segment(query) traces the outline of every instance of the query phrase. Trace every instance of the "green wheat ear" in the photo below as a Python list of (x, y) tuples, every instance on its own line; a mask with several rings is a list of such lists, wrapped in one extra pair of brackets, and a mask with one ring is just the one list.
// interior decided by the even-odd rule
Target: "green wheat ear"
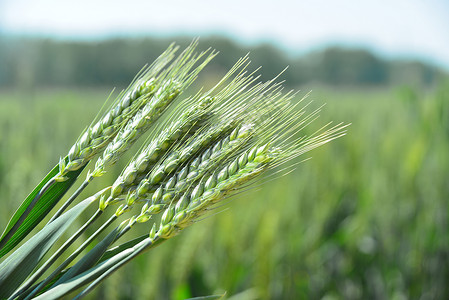
[(101, 176), (104, 172), (104, 169), (106, 165), (115, 163), (135, 142), (138, 138), (150, 128), (159, 118), (173, 101), (193, 82), (198, 74), (210, 61), (217, 54), (212, 52), (197, 66), (200, 61), (208, 52), (199, 53), (198, 55), (194, 53), (196, 42), (185, 50), (163, 75), (161, 80), (161, 84), (150, 98), (148, 102), (141, 108), (117, 134), (117, 135), (104, 151), (102, 155), (96, 162), (95, 169), (91, 174), (95, 177)]
[(120, 130), (149, 100), (154, 94), (156, 89), (161, 83), (162, 71), (173, 58), (178, 48), (172, 44), (165, 52), (158, 57), (152, 65), (142, 71), (128, 88), (119, 95), (110, 108), (97, 122), (90, 125), (71, 148), (68, 154), (68, 163), (60, 164), (60, 171), (57, 177), (59, 181), (64, 180), (64, 175), (68, 172), (77, 170), (87, 164), (96, 154), (100, 153), (117, 134)]

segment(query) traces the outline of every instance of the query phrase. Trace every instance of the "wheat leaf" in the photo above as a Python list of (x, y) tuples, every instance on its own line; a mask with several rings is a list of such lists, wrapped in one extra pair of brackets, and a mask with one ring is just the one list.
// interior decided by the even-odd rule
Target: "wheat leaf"
[(58, 163), (34, 189), (23, 202), (14, 214), (7, 226), (0, 239), (5, 245), (0, 250), (0, 259), (22, 241), (51, 210), (71, 186), (76, 180), (83, 168), (70, 172), (65, 175), (68, 179), (63, 182), (56, 182), (45, 192), (15, 233), (8, 241), (4, 241), (5, 236), (16, 223), (37, 194), (38, 194), (42, 187), (56, 175), (59, 173), (59, 165)]
[(6, 298), (11, 295), (13, 291), (17, 289), (30, 274), (51, 247), (66, 230), (77, 217), (92, 203), (96, 200), (96, 197), (90, 197), (83, 201), (53, 222), (47, 225), (13, 253), (4, 261), (0, 265), (0, 299)]
[[(112, 257), (128, 248), (134, 247), (136, 245), (147, 238), (148, 238), (148, 234), (145, 234), (127, 242), (121, 244), (106, 251), (99, 261), (100, 263)], [(148, 248), (149, 249), (153, 248), (159, 245), (166, 240), (164, 239), (157, 239), (159, 240), (153, 242)]]
[(55, 283), (55, 286), (61, 283), (65, 282), (74, 277), (82, 273), (92, 267), (96, 265), (99, 260), (103, 255), (107, 249), (114, 241), (120, 229), (119, 226), (112, 231), (99, 243), (91, 250), (87, 254), (83, 256), (83, 258), (72, 267)]
[(50, 289), (44, 293), (33, 299), (37, 300), (38, 299), (44, 300), (58, 299), (72, 292), (86, 284), (89, 283), (98, 278), (107, 271), (136, 251), (137, 250), (133, 248), (129, 248), (124, 251), (90, 269), (72, 278), (67, 281), (60, 284)]

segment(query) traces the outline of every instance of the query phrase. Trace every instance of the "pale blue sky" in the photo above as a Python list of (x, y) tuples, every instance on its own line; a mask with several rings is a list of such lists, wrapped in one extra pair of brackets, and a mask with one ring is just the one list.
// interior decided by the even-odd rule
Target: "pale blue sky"
[(327, 1), (321, 0), (292, 1), (286, 0), (256, 1), (228, 0), (224, 1), (202, 0), (145, 1), (133, 0), (122, 1), (106, 0), (82, 0), (72, 1), (50, 0), (0, 0), (0, 29), (7, 32), (43, 35), (66, 38), (95, 38), (107, 36), (148, 35), (175, 35), (184, 33), (197, 36), (219, 33), (250, 43), (261, 41), (269, 41), (295, 52), (301, 52), (329, 44), (341, 44), (367, 47), (388, 56), (397, 57), (404, 56), (421, 58), (442, 64), (449, 69), (449, 0), (380, 0), (374, 1), (352, 0)]

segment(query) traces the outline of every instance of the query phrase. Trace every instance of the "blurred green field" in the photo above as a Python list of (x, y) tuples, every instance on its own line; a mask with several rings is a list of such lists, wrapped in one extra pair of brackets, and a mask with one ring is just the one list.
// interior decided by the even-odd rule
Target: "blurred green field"
[[(139, 257), (111, 277), (90, 295), (88, 299), (180, 299), (226, 292), (229, 299), (449, 299), (449, 206), (449, 83), (428, 91), (416, 90), (412, 87), (369, 89), (316, 87), (309, 98), (315, 108), (326, 102), (320, 118), (312, 127), (317, 128), (329, 121), (352, 123), (348, 135), (304, 156), (313, 158), (300, 164), (293, 173), (276, 179), (234, 198), (221, 213), (207, 218), (161, 246)], [(110, 92), (106, 90), (81, 88), (68, 90), (51, 89), (20, 92), (13, 90), (0, 90), (0, 187), (2, 202), (0, 210), (0, 228), (4, 228), (11, 215), (28, 193), (68, 150), (83, 129), (95, 116)], [(103, 178), (92, 185), (82, 195), (87, 195), (111, 183), (126, 159)], [(149, 230), (144, 224), (135, 229), (143, 234)]]

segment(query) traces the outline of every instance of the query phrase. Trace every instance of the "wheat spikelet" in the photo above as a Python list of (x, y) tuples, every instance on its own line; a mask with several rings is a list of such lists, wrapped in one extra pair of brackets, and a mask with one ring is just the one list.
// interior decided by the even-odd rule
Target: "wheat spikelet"
[[(167, 157), (153, 167), (151, 172), (148, 173), (140, 182), (138, 186), (140, 188), (144, 187), (150, 189), (164, 182), (167, 176), (173, 173), (180, 168), (189, 160), (202, 149), (217, 140), (223, 137), (236, 126), (233, 122), (230, 124), (220, 124), (215, 126), (208, 131), (202, 130), (200, 135), (198, 132), (196, 135), (192, 136), (190, 145), (188, 146), (179, 145), (177, 149), (173, 149)], [(126, 192), (130, 190), (135, 186), (130, 187), (120, 181), (116, 181), (111, 190), (111, 194), (109, 198), (106, 202), (106, 206), (110, 205), (124, 199), (124, 196), (129, 199), (129, 193)]]
[(163, 210), (181, 194), (185, 192), (190, 187), (200, 179), (213, 170), (223, 161), (226, 156), (232, 155), (244, 142), (251, 135), (252, 125), (243, 125), (236, 128), (229, 134), (224, 137), (195, 157), (190, 163), (185, 166), (178, 172), (174, 174), (163, 184), (159, 185), (151, 184), (151, 181), (147, 179), (141, 181), (136, 190), (134, 195), (134, 199), (145, 200), (147, 202), (142, 209), (142, 214), (136, 221), (141, 222), (153, 214), (157, 214)]
[[(225, 157), (229, 156), (244, 143), (251, 133), (253, 125), (249, 124), (236, 127), (230, 134), (229, 134), (205, 150), (194, 158), (190, 163), (185, 166), (176, 174), (169, 179), (165, 185), (160, 187), (163, 189), (164, 193), (183, 193), (187, 187), (212, 170), (223, 161)], [(161, 199), (153, 196), (152, 203), (157, 203)], [(146, 195), (138, 189), (138, 197), (143, 197)]]

